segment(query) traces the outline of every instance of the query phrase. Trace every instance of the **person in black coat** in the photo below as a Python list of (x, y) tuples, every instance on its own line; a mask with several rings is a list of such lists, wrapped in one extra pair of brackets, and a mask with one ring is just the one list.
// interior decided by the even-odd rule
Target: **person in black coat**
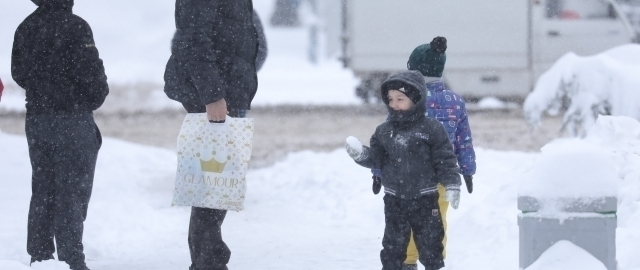
[[(227, 114), (232, 117), (244, 117), (257, 90), (256, 60), (258, 53), (258, 35), (253, 23), (253, 5), (251, 0), (176, 0), (175, 17), (177, 30), (172, 43), (172, 54), (165, 69), (165, 92), (169, 98), (181, 102), (188, 113), (206, 113), (210, 122), (223, 122)], [(231, 253), (221, 236), (221, 227), (227, 211), (223, 210), (192, 207), (189, 229), (188, 240), (192, 263), (189, 270), (222, 270), (227, 268)]]
[(236, 115), (249, 109), (258, 85), (255, 63), (258, 51), (258, 36), (252, 20), (253, 9), (252, 0), (212, 0), (208, 1), (176, 0), (176, 33), (173, 40), (172, 53), (165, 70), (165, 92), (169, 98), (181, 102), (188, 112), (202, 111), (204, 107), (211, 121), (223, 121), (228, 110), (230, 115)]
[[(252, 18), (254, 27), (256, 31), (258, 39), (258, 50), (257, 55), (255, 61), (255, 66), (256, 72), (261, 70), (266, 60), (268, 53), (268, 47), (263, 25), (261, 20), (259, 16), (255, 10), (253, 10)], [(176, 31), (172, 40), (172, 46), (177, 35)]]
[(26, 131), (32, 168), (32, 194), (28, 220), (27, 250), (33, 262), (52, 259), (56, 246), (59, 261), (65, 261), (74, 270), (87, 270), (82, 242), (83, 226), (91, 193), (98, 151), (101, 145), (101, 137), (93, 117), (93, 111), (100, 107), (108, 94), (108, 85), (103, 65), (94, 42), (90, 26), (81, 18), (72, 13), (73, 0), (31, 0), (39, 7), (22, 22), (16, 30), (13, 47), (11, 69), (13, 78), (26, 92)]
[(359, 165), (369, 168), (382, 168), (381, 182), (385, 192), (385, 228), (381, 258), (384, 270), (397, 270), (402, 269), (411, 232), (413, 233), (421, 262), (427, 270), (434, 270), (444, 267), (443, 256), (443, 243), (444, 231), (438, 204), (438, 183), (446, 188), (446, 198), (456, 210), (458, 206), (461, 182), (457, 160), (445, 129), (439, 121), (426, 117), (426, 90), (424, 78), (419, 71), (405, 71), (391, 76), (381, 85), (381, 98), (388, 108), (389, 114), (387, 121), (377, 127), (370, 141), (370, 147), (365, 147), (354, 137), (348, 137), (346, 147), (349, 154)]

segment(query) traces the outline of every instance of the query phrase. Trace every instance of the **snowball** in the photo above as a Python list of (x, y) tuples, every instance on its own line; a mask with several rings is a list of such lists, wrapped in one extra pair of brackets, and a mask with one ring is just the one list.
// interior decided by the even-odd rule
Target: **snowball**
[(346, 139), (346, 143), (350, 145), (353, 148), (359, 152), (362, 152), (362, 145), (360, 141), (356, 137), (350, 136)]

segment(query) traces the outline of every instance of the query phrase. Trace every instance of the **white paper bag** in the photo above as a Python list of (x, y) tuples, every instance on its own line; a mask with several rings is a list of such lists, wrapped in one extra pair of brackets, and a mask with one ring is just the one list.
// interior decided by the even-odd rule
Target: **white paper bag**
[(221, 124), (209, 123), (205, 113), (188, 113), (185, 118), (177, 140), (178, 163), (173, 201), (172, 205), (183, 206), (193, 206), (207, 208), (238, 211), (242, 210), (246, 191), (246, 181), (245, 177), (248, 170), (248, 164), (251, 158), (253, 131), (253, 119), (227, 117), (225, 123)]

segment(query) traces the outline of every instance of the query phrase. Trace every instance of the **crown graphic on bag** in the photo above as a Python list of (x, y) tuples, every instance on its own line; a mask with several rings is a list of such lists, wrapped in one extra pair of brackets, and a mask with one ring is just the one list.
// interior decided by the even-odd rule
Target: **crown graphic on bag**
[[(218, 173), (222, 173), (227, 163), (227, 161), (223, 163), (216, 161), (214, 157), (207, 161), (202, 159), (200, 153), (195, 154), (199, 159), (201, 167), (201, 171), (207, 172)], [(231, 156), (227, 156), (227, 160), (232, 160)], [(216, 153), (214, 150), (212, 153), (214, 156)]]
[(221, 173), (223, 172), (227, 162), (221, 163), (215, 160), (215, 158), (210, 159), (212, 160), (206, 161), (200, 159), (201, 171), (208, 172), (217, 173)]

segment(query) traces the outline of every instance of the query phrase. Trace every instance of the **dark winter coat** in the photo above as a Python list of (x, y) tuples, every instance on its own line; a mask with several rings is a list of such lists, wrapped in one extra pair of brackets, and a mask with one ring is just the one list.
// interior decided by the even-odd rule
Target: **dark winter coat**
[(26, 90), (27, 114), (48, 114), (61, 112), (82, 113), (92, 112), (101, 106), (108, 93), (108, 85), (102, 61), (99, 57), (90, 26), (81, 18), (72, 13), (73, 0), (39, 0), (33, 2), (40, 6), (20, 24), (15, 33), (12, 55), (12, 75), (17, 84)]
[(453, 146), (455, 154), (456, 154), (462, 175), (474, 175), (476, 171), (476, 158), (472, 140), (472, 136), (464, 100), (458, 95), (452, 91), (445, 88), (443, 80), (437, 80), (426, 84), (427, 90), (427, 97), (426, 101), (427, 107), (427, 117), (434, 118), (442, 123)]
[(253, 22), (258, 38), (258, 50), (255, 62), (256, 71), (260, 70), (265, 62), (268, 54), (268, 49), (266, 37), (264, 32), (264, 28), (259, 16), (254, 9), (253, 14)]
[(172, 55), (167, 64), (165, 72), (165, 92), (169, 98), (184, 103), (204, 106), (222, 99), (226, 100), (228, 107), (235, 110), (244, 110), (248, 109), (257, 89), (257, 80), (255, 63), (258, 50), (257, 34), (252, 21), (253, 6), (251, 0), (177, 0), (175, 9), (176, 33), (172, 48)]
[[(268, 52), (268, 48), (266, 38), (264, 31), (264, 28), (259, 16), (254, 9), (252, 19), (258, 38), (258, 50), (255, 62), (255, 66), (256, 72), (260, 70), (266, 60)], [(173, 47), (174, 41), (176, 37), (177, 31), (172, 40), (172, 49)]]
[(405, 199), (412, 199), (427, 194), (437, 192), (437, 184), (440, 183), (448, 189), (459, 189), (461, 183), (456, 159), (451, 144), (443, 127), (437, 120), (425, 117), (426, 107), (425, 99), (426, 95), (424, 78), (418, 71), (405, 71), (392, 76), (383, 83), (381, 97), (388, 106), (388, 85), (399, 82), (409, 85), (419, 90), (421, 97), (419, 102), (409, 111), (395, 111), (389, 107), (389, 116), (387, 121), (377, 127), (375, 132), (370, 141), (370, 147), (364, 147), (362, 155), (356, 162), (364, 167), (373, 168), (382, 168), (382, 184), (385, 188), (385, 193)]

